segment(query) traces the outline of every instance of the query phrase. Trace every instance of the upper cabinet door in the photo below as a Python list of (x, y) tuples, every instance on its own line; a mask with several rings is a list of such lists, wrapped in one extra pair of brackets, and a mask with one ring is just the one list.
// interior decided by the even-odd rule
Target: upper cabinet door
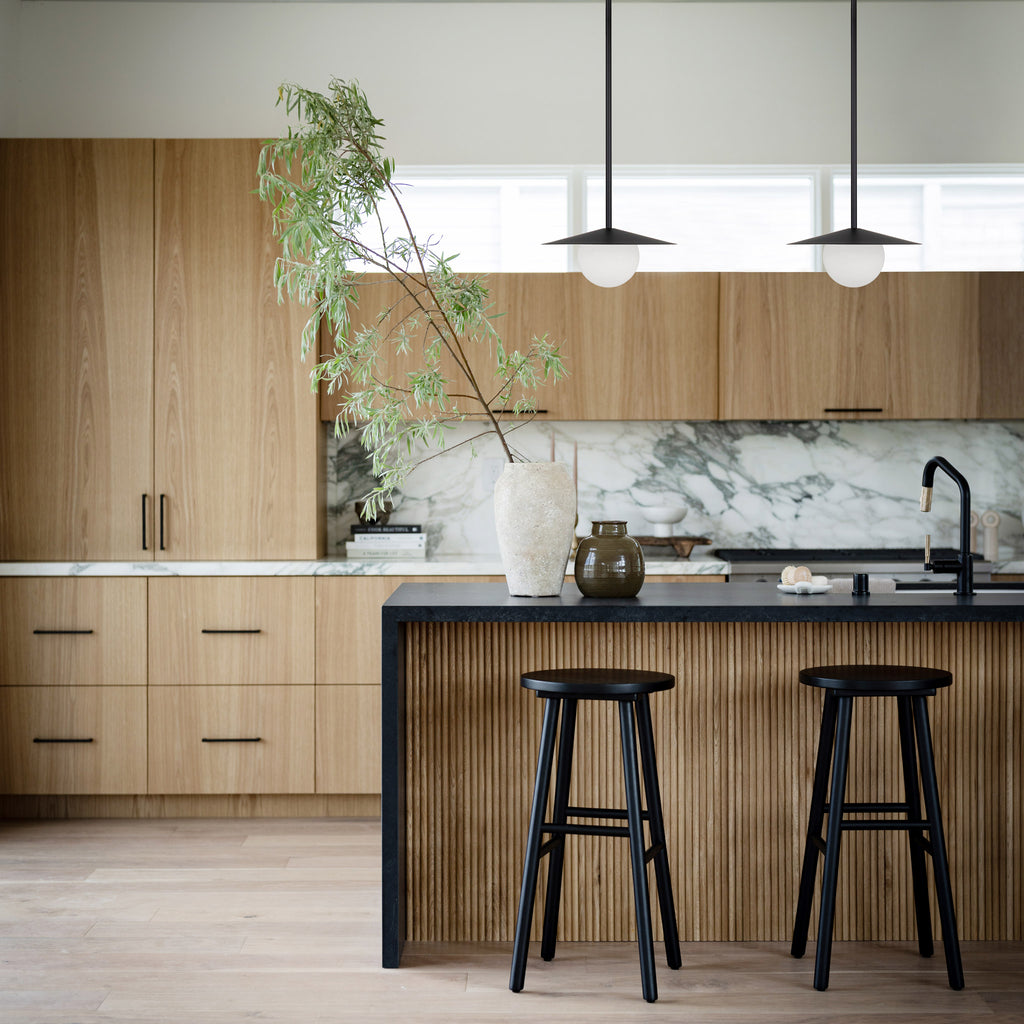
[(979, 275), (980, 347), (980, 399), (978, 417), (986, 419), (1024, 419), (1024, 272), (990, 272)]
[(562, 353), (569, 376), (553, 386), (538, 390), (537, 404), (553, 420), (648, 420), (713, 419), (717, 416), (718, 328), (718, 273), (641, 273), (619, 288), (605, 289), (593, 285), (579, 274), (536, 274), (495, 274), (487, 276), (495, 312), (505, 314), (494, 322), (507, 347), (525, 349), (534, 335), (545, 335), (562, 345)]
[[(529, 351), (533, 337), (545, 335), (560, 345), (569, 376), (554, 385), (538, 387), (535, 396), (539, 414), (551, 420), (607, 420), (714, 419), (717, 413), (718, 325), (718, 273), (641, 273), (619, 289), (601, 289), (577, 274), (531, 273), (496, 273), (482, 276), (487, 286), (494, 326), (507, 350)], [(396, 284), (369, 277), (353, 320), (356, 325), (375, 322), (379, 312), (401, 302), (401, 290)], [(470, 345), (467, 353), (482, 394), (490, 401), (501, 390), (502, 381), (495, 377), (493, 351), (488, 344)], [(402, 358), (390, 353), (382, 372), (400, 382), (417, 353)], [(321, 414), (331, 420), (337, 412), (337, 395), (323, 394)], [(507, 402), (493, 401), (491, 408), (510, 408), (522, 394), (515, 389)], [(465, 381), (459, 378), (451, 390), (465, 393)], [(471, 403), (463, 400), (461, 408), (471, 409)], [(454, 364), (448, 363), (448, 372), (455, 374)]]
[(978, 416), (980, 365), (978, 338), (978, 274), (944, 273), (886, 274), (862, 289), (845, 289), (823, 274), (722, 274), (720, 408), (721, 418), (758, 420), (844, 418), (961, 418)]
[(0, 560), (138, 560), (152, 557), (152, 520), (143, 550), (143, 496), (152, 492), (153, 146), (150, 140), (52, 140), (0, 139), (0, 266), (0, 538)]
[(318, 455), (320, 433), (306, 365), (300, 361), (300, 336), (307, 312), (292, 302), (279, 303), (272, 273), (279, 247), (273, 236), (269, 206), (254, 195), (260, 142), (251, 140), (159, 140), (156, 147), (155, 484), (164, 548), (157, 557), (180, 559), (267, 559), (316, 557), (322, 546), (318, 521), (321, 467)]

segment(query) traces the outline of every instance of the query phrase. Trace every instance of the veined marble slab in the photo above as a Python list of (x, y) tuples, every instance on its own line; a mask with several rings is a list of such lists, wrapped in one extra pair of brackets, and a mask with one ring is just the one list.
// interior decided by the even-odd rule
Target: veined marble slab
[[(141, 562), (24, 562), (0, 563), (0, 576), (90, 576), (294, 576), (315, 575), (376, 576), (389, 575), (458, 576), (503, 575), (500, 561), (479, 556), (442, 556), (437, 558), (372, 560), (366, 559), (343, 559), (312, 561), (235, 561)], [(721, 575), (729, 573), (729, 563), (712, 558), (651, 560), (646, 563), (646, 576), (679, 575)], [(566, 573), (573, 573), (571, 563)]]

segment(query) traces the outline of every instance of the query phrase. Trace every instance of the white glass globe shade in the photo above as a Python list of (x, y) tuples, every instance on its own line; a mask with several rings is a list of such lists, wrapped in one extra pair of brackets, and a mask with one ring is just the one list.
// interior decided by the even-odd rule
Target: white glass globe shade
[(598, 244), (596, 245), (576, 245), (576, 253), (579, 269), (590, 282), (598, 286), (608, 288), (616, 287), (628, 281), (636, 271), (639, 260), (639, 250), (636, 245)]
[(881, 271), (884, 263), (884, 248), (880, 245), (824, 245), (822, 254), (824, 269), (835, 282), (843, 286), (851, 288), (861, 287), (873, 281)]

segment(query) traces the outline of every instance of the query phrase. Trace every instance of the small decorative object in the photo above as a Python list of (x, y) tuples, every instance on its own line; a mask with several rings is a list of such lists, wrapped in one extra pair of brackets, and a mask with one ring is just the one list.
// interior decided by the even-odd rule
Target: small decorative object
[(364, 515), (368, 503), (364, 500), (357, 500), (354, 504), (356, 515), (361, 523), (368, 523), (380, 526), (387, 526), (394, 504), (390, 501), (385, 501), (382, 506), (371, 515)]
[(508, 463), (494, 487), (494, 514), (500, 552), (510, 595), (524, 597), (547, 597), (560, 595), (573, 537), (576, 508), (575, 488), (566, 466), (558, 462)]
[(666, 505), (664, 506), (641, 506), (640, 510), (644, 518), (653, 524), (653, 533), (655, 537), (668, 538), (673, 535), (672, 527), (686, 516), (687, 509), (682, 505)]
[(642, 587), (645, 576), (644, 557), (639, 543), (626, 533), (626, 521), (594, 521), (592, 534), (579, 542), (574, 567), (576, 584), (583, 595), (589, 597), (634, 597)]

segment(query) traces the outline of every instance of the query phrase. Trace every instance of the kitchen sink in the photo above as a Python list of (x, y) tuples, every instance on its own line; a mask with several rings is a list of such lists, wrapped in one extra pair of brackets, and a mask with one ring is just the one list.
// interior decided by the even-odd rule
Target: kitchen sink
[[(895, 586), (898, 593), (920, 594), (933, 593), (955, 593), (955, 582), (897, 582)], [(1024, 582), (974, 582), (974, 589), (976, 593), (1005, 593), (1024, 592)]]

